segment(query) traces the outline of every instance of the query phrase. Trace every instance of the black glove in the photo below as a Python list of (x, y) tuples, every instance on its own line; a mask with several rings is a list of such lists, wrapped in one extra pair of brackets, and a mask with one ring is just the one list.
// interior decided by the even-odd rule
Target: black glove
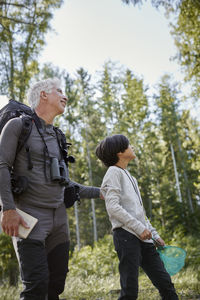
[(73, 185), (65, 187), (64, 194), (64, 201), (66, 208), (69, 208), (73, 206), (76, 200), (80, 205), (80, 201), (79, 186), (77, 185)]

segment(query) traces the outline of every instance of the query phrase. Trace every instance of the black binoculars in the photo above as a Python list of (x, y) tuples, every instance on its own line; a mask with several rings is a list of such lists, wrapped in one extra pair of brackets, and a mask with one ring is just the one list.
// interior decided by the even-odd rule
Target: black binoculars
[(50, 168), (51, 172), (51, 179), (52, 181), (60, 183), (61, 185), (65, 185), (69, 183), (69, 172), (64, 160), (60, 161), (55, 157), (52, 157), (51, 160), (51, 164)]

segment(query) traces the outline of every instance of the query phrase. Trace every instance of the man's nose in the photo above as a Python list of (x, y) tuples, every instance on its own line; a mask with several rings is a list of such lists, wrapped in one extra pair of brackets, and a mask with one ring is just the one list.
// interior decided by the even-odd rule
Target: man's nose
[(63, 98), (66, 102), (69, 100), (67, 96), (63, 95), (62, 99)]

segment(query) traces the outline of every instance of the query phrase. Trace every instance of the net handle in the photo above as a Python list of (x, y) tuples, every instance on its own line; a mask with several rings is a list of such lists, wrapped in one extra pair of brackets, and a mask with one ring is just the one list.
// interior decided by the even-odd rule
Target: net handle
[(165, 244), (164, 246), (159, 243), (161, 242), (159, 242), (152, 237), (152, 239), (154, 243), (155, 246), (158, 245), (158, 249), (162, 250), (162, 249), (166, 248)]

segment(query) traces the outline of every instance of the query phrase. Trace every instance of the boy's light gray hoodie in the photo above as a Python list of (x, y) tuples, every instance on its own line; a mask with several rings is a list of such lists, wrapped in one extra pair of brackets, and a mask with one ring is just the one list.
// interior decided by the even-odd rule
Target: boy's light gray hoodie
[[(112, 230), (120, 227), (130, 232), (139, 237), (144, 230), (147, 229), (152, 232), (152, 237), (156, 240), (160, 237), (155, 229), (151, 224), (146, 215), (143, 205), (137, 182), (137, 181), (127, 170), (120, 168), (116, 166), (112, 166), (108, 168), (108, 169), (104, 177), (101, 187), (101, 192), (105, 199), (106, 208), (109, 216), (110, 221), (112, 225)], [(150, 240), (143, 241), (152, 243), (154, 241)]]

